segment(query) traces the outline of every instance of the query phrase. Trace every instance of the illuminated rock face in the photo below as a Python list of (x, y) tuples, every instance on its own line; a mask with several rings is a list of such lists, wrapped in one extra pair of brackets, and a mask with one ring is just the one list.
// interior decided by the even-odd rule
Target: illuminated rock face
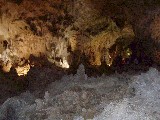
[[(4, 71), (9, 72), (11, 67), (15, 66), (16, 70), (19, 71), (20, 66), (23, 66), (27, 60), (32, 55), (36, 57), (45, 56), (51, 59), (55, 59), (55, 57), (58, 57), (62, 59), (66, 58), (66, 59), (61, 62), (59, 61), (55, 62), (61, 67), (64, 67), (64, 63), (67, 68), (69, 68), (69, 65), (66, 65), (67, 57), (68, 57), (69, 53), (67, 51), (67, 47), (69, 43), (65, 39), (62, 35), (65, 35), (66, 29), (69, 25), (65, 26), (62, 24), (65, 20), (65, 14), (63, 8), (59, 7), (63, 4), (59, 1), (39, 1), (38, 3), (35, 1), (29, 0), (23, 0), (25, 1), (21, 1), (18, 5), (16, 2), (10, 1), (5, 1), (1, 3), (0, 4), (1, 7), (0, 12), (0, 43), (1, 41), (0, 50), (2, 64)], [(70, 41), (74, 42), (73, 37)], [(65, 30), (64, 32), (61, 32), (61, 30)], [(66, 38), (70, 37), (69, 34)], [(26, 59), (23, 62), (22, 59)]]
[(19, 66), (15, 68), (17, 72), (18, 76), (20, 76), (25, 75), (23, 76), (27, 75), (27, 74), (30, 69), (30, 65), (28, 64), (26, 65), (25, 65), (21, 67)]
[[(98, 2), (95, 0), (92, 1), (88, 0), (68, 0), (64, 1), (56, 0), (53, 1), (49, 0), (39, 0), (38, 2), (34, 0), (13, 0), (15, 1), (8, 0), (0, 1), (0, 52), (2, 64), (4, 71), (9, 71), (12, 66), (16, 67), (21, 66), (29, 59), (30, 55), (37, 57), (43, 56), (47, 57), (48, 61), (61, 67), (66, 68), (70, 67), (71, 62), (79, 62), (74, 60), (75, 50), (79, 54), (77, 59), (81, 59), (81, 54), (85, 54), (88, 59), (88, 63), (93, 66), (99, 66), (103, 62), (110, 66), (116, 55), (116, 53), (114, 57), (108, 50), (116, 43), (116, 41), (122, 38), (135, 38), (146, 38), (149, 34), (151, 39), (158, 42), (159, 38), (159, 28), (157, 24), (159, 23), (159, 10), (153, 10), (153, 12), (149, 10), (149, 14), (138, 14), (134, 7), (130, 6), (130, 2), (132, 4), (136, 3), (136, 0), (132, 1), (124, 1), (116, 0), (112, 2), (101, 0)], [(145, 27), (147, 21), (151, 20), (151, 18), (155, 18), (150, 22), (149, 26)], [(137, 13), (135, 18), (134, 16), (134, 12)], [(125, 8), (123, 4), (126, 4)], [(143, 17), (137, 17), (140, 15)], [(133, 11), (129, 10), (132, 9)]]

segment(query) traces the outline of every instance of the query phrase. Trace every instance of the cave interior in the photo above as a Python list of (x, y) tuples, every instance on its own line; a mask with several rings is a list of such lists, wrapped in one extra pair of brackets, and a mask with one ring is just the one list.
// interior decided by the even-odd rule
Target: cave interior
[(37, 0), (0, 0), (0, 69), (0, 87), (1, 85), (0, 99), (1, 105), (7, 98), (15, 96), (27, 90), (32, 91), (40, 91), (37, 97), (44, 97), (40, 93), (52, 82), (61, 80), (62, 76), (73, 74), (73, 75), (77, 74), (77, 68), (83, 64), (85, 70), (85, 74), (89, 77), (96, 77), (104, 75), (110, 76), (110, 75), (127, 73), (132, 74), (148, 71), (150, 67), (154, 67), (158, 68), (160, 61), (160, 46), (159, 42), (160, 38), (160, 4), (159, 0)]

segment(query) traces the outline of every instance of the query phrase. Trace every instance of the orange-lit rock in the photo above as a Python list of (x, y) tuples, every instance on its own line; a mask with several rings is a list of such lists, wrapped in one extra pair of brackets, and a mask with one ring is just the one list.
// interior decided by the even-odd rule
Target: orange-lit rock
[(12, 63), (10, 62), (6, 63), (8, 64), (3, 65), (2, 71), (3, 70), (5, 72), (10, 72), (11, 66), (12, 68)]
[(19, 76), (24, 76), (28, 74), (26, 73), (28, 73), (30, 69), (30, 65), (28, 64), (27, 64), (23, 66), (19, 66), (15, 68), (18, 75)]
[[(11, 58), (9, 53), (7, 53), (7, 57), (11, 59), (9, 61), (13, 64), (20, 64), (21, 59), (26, 59), (26, 60), (32, 55), (36, 57), (45, 56), (49, 55), (46, 53), (50, 52), (50, 53), (54, 51), (53, 48), (55, 44), (56, 48), (61, 50), (57, 50), (55, 54), (55, 57), (62, 57), (60, 58), (66, 57), (66, 56), (62, 47), (58, 47), (59, 43), (59, 41), (65, 41), (64, 38), (57, 34), (63, 34), (65, 33), (59, 31), (63, 29), (65, 30), (68, 26), (64, 27), (63, 22), (65, 19), (64, 8), (59, 7), (62, 5), (61, 1), (57, 0), (58, 1), (44, 1), (42, 0), (37, 3), (36, 1), (32, 0), (24, 0), (19, 3), (17, 3), (13, 1), (4, 1), (0, 3), (1, 7), (0, 12), (0, 40), (2, 44), (0, 54), (2, 54), (5, 49), (9, 49), (14, 54)], [(9, 71), (9, 67), (4, 66), (5, 71)], [(7, 41), (7, 46), (4, 46), (2, 42)], [(73, 39), (69, 40), (75, 44)], [(72, 44), (72, 49), (75, 49), (73, 45)], [(4, 62), (4, 58), (0, 60)], [(63, 45), (67, 47), (67, 42), (66, 45)], [(67, 48), (65, 49), (66, 51), (65, 52), (67, 52)], [(70, 37), (72, 36), (68, 36), (66, 37)], [(63, 50), (63, 54), (61, 51)], [(62, 21), (59, 20), (61, 19)], [(6, 47), (8, 48), (3, 48)], [(8, 68), (7, 70), (5, 69)]]
[[(90, 65), (97, 66), (101, 65), (102, 61), (108, 65), (112, 65), (111, 64), (116, 55), (112, 56), (109, 50), (116, 42), (119, 38), (124, 37), (129, 39), (134, 37), (143, 43), (142, 49), (148, 49), (148, 44), (150, 47), (151, 52), (146, 52), (149, 56), (152, 51), (153, 45), (149, 43), (151, 41), (156, 42), (155, 43), (159, 41), (159, 11), (158, 7), (149, 7), (154, 3), (150, 2), (141, 0), (126, 1), (116, 0), (112, 1), (98, 0), (64, 0), (66, 1), (58, 0), (41, 0), (37, 1), (33, 0), (2, 0), (0, 3), (0, 53), (1, 55), (7, 48), (12, 52), (7, 54), (13, 66), (21, 64), (22, 65), (21, 59), (27, 60), (32, 55), (36, 57), (44, 56), (52, 63), (62, 67), (64, 57), (66, 62), (70, 67), (70, 61), (74, 62), (78, 64), (80, 62), (81, 56), (79, 55), (85, 54), (87, 57)], [(4, 59), (0, 59), (1, 62), (4, 62)], [(81, 53), (76, 53), (78, 51)], [(77, 57), (76, 59), (73, 57)]]

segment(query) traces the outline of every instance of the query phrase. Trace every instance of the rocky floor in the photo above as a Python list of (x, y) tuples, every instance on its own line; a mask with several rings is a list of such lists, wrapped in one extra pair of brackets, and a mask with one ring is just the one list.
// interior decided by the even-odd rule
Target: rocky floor
[[(136, 72), (131, 74), (123, 72), (122, 74), (117, 73), (109, 75), (110, 76), (103, 75), (100, 77), (88, 77), (85, 73), (84, 65), (80, 65), (75, 75), (65, 75), (59, 80), (49, 83), (47, 87), (41, 89), (41, 85), (37, 87), (43, 91), (43, 93), (39, 93), (37, 88), (32, 92), (28, 91), (24, 92), (18, 96), (7, 99), (0, 107), (0, 119), (3, 120), (7, 119), (16, 120), (25, 120), (29, 119), (34, 120), (82, 120), (88, 119), (99, 120), (136, 120), (134, 119), (148, 120), (149, 119), (156, 120), (160, 119), (159, 113), (160, 115), (159, 84), (160, 86), (159, 76), (160, 74), (157, 69), (151, 67), (145, 72)], [(36, 80), (40, 79), (40, 73)], [(44, 97), (38, 97), (38, 94), (40, 94)]]
[[(43, 67), (38, 66), (40, 67), (35, 67), (31, 68), (27, 76), (23, 76), (19, 77), (15, 71), (13, 70), (9, 73), (3, 73), (1, 70), (0, 77), (0, 104), (2, 104), (7, 98), (12, 97), (18, 95), (23, 92), (27, 90), (35, 93), (37, 97), (43, 97), (45, 88), (51, 83), (58, 80), (62, 80), (61, 79), (64, 75), (74, 73), (74, 74), (77, 72), (72, 70), (68, 72), (59, 68), (60, 69), (53, 67), (55, 66), (41, 66)], [(95, 77), (100, 76), (105, 72), (104, 74), (109, 75), (116, 73), (118, 74), (127, 73), (131, 75), (135, 75), (148, 70), (150, 66), (145, 65), (141, 65), (131, 64), (129, 65), (125, 65), (120, 68), (116, 67), (115, 68), (105, 69), (105, 71), (102, 71), (102, 68), (95, 69), (91, 68), (87, 68), (86, 71), (87, 75), (91, 77)]]

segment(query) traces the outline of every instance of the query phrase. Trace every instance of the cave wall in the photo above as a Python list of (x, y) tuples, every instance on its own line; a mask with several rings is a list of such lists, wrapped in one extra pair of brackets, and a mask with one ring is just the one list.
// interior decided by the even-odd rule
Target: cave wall
[[(70, 16), (66, 15), (62, 4), (61, 1), (40, 1), (38, 2), (30, 0), (24, 0), (22, 1), (3, 1), (1, 4), (0, 14), (1, 19), (0, 24), (0, 30), (1, 42), (7, 41), (7, 47), (3, 49), (3, 44), (2, 47), (1, 56), (4, 68), (5, 69), (10, 69), (11, 65), (9, 64), (17, 65), (15, 64), (23, 65), (24, 63), (19, 64), (22, 58), (28, 60), (31, 54), (32, 55), (36, 57), (45, 56), (53, 57), (52, 53), (53, 49), (59, 49), (55, 52), (57, 52), (55, 56), (58, 57), (63, 57), (61, 58), (67, 57), (66, 49), (67, 43), (62, 36), (64, 36), (64, 30), (69, 26), (62, 23)], [(56, 48), (52, 48), (56, 46)], [(7, 52), (3, 52), (7, 50)], [(63, 51), (63, 56), (62, 54)], [(5, 70), (8, 71), (10, 70)]]
[[(144, 54), (152, 56), (152, 58), (156, 58), (155, 60), (159, 59), (159, 48), (157, 44), (159, 41), (159, 13), (160, 13), (159, 6), (159, 2), (155, 0), (154, 1), (134, 0), (133, 1), (127, 0), (116, 0), (112, 1), (98, 0), (63, 0), (65, 1), (59, 0), (39, 0), (38, 2), (35, 0), (0, 0), (0, 42), (1, 64), (5, 71), (9, 71), (11, 67), (23, 66), (28, 59), (32, 55), (36, 57), (45, 56), (49, 62), (53, 63), (61, 67), (67, 66), (67, 69), (73, 62), (77, 63), (80, 62), (81, 56), (83, 54), (87, 56), (89, 64), (94, 66), (101, 65), (102, 61), (105, 61), (107, 65), (111, 65), (116, 55), (113, 56), (108, 50), (117, 42), (115, 41), (125, 38), (124, 44), (130, 44), (134, 39), (141, 42), (144, 50)], [(75, 55), (78, 53), (80, 55)]]

